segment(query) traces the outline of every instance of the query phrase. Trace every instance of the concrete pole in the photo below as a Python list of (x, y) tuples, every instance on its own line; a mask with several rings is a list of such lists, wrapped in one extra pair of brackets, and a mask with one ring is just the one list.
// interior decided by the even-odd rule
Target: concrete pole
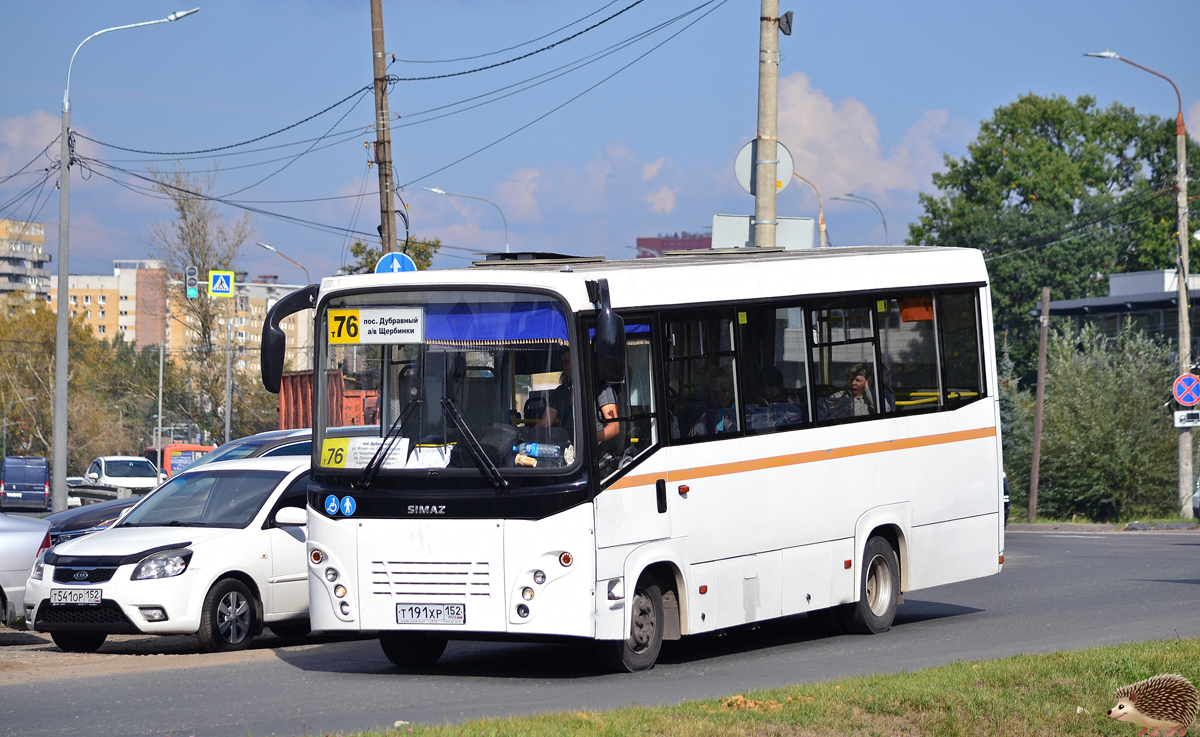
[(70, 109), (69, 98), (64, 94), (62, 113), (60, 154), (60, 205), (58, 259), (58, 281), (56, 327), (52, 444), (51, 468), (52, 472), (52, 510), (56, 512), (66, 510), (68, 490), (66, 482), (67, 472), (68, 417), (67, 413), (68, 391), (69, 274), (70, 154)]
[(163, 459), (162, 440), (162, 414), (163, 392), (164, 354), (166, 348), (169, 322), (169, 311), (164, 321), (164, 335), (159, 347), (158, 401), (155, 445), (157, 449), (157, 462), (158, 472), (162, 471)]
[[(1187, 146), (1184, 120), (1180, 109), (1177, 119), (1177, 219), (1180, 267), (1178, 300), (1179, 312), (1179, 369), (1181, 374), (1191, 373), (1191, 361), (1190, 312), (1188, 303), (1189, 245), (1189, 227), (1187, 185)], [(1192, 428), (1180, 428), (1178, 432), (1179, 500), (1181, 517), (1193, 518), (1193, 512), (1190, 500), (1195, 482), (1192, 465), (1193, 447)]]
[(755, 191), (754, 247), (774, 248), (776, 244), (777, 149), (777, 104), (779, 55), (778, 48), (778, 22), (779, 0), (761, 0), (757, 141), (754, 177)]
[(226, 331), (227, 335), (226, 356), (225, 387), (224, 412), (225, 416), (224, 437), (224, 442), (228, 443), (231, 438), (231, 415), (232, 393), (232, 316), (231, 302), (236, 299), (236, 295), (226, 299), (227, 305)]
[(1033, 432), (1031, 473), (1029, 495), (1028, 519), (1031, 523), (1036, 515), (1038, 488), (1039, 481), (1040, 451), (1042, 429), (1049, 317), (1050, 287), (1046, 286), (1042, 291), (1038, 364), (1035, 412)]
[(375, 160), (378, 170), (381, 216), (381, 229), (380, 233), (383, 252), (388, 253), (398, 251), (394, 219), (395, 203), (390, 134), (390, 118), (387, 93), (388, 83), (382, 7), (382, 0), (371, 0), (370, 6), (372, 30), (373, 70), (375, 84), (376, 130)]

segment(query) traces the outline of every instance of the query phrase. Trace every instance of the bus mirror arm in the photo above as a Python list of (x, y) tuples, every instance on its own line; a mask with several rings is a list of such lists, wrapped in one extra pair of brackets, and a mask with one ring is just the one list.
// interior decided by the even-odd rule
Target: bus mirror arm
[(319, 288), (319, 284), (312, 284), (289, 294), (276, 302), (268, 311), (263, 324), (260, 355), (261, 376), (264, 387), (268, 392), (279, 394), (285, 361), (286, 337), (279, 324), (283, 319), (301, 310), (313, 308)]
[(626, 375), (626, 341), (624, 320), (612, 310), (607, 278), (587, 282), (589, 296), (598, 309), (595, 326), (595, 350), (598, 383), (606, 384), (624, 384)]

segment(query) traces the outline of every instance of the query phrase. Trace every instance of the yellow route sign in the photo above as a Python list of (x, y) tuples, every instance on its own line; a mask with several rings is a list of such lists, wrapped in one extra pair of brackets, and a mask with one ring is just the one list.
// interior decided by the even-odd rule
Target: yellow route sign
[(330, 309), (327, 314), (328, 340), (329, 344), (360, 344), (360, 311), (356, 309)]

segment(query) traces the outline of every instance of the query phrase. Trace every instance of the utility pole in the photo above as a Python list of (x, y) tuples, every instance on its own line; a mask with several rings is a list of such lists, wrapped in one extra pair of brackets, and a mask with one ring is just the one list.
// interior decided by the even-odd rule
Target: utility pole
[(1036, 515), (1038, 489), (1044, 397), (1049, 318), (1050, 287), (1044, 286), (1042, 292), (1038, 364), (1035, 411), (1033, 432), (1031, 473), (1029, 495), (1028, 519), (1031, 523)]
[[(1180, 109), (1178, 113), (1176, 129), (1177, 147), (1177, 223), (1179, 243), (1179, 287), (1178, 292), (1179, 312), (1179, 369), (1181, 374), (1192, 373), (1189, 296), (1188, 282), (1189, 268), (1189, 209), (1187, 191), (1187, 138), (1180, 98)], [(1178, 456), (1179, 476), (1179, 496), (1180, 514), (1185, 518), (1190, 518), (1194, 515), (1190, 501), (1194, 476), (1192, 464), (1193, 448), (1192, 428), (1179, 428)]]
[(757, 140), (754, 166), (755, 196), (754, 247), (774, 248), (776, 244), (777, 151), (777, 106), (779, 54), (779, 0), (761, 0)]
[(372, 41), (376, 115), (376, 139), (374, 160), (378, 168), (381, 219), (380, 234), (383, 253), (398, 251), (394, 222), (395, 203), (390, 132), (390, 118), (387, 93), (388, 85), (383, 23), (382, 0), (371, 0)]
[[(155, 443), (157, 460), (157, 470), (161, 472), (163, 462), (162, 423), (164, 355), (167, 343), (169, 319), (169, 307), (164, 318), (163, 337), (160, 342), (159, 349), (158, 401)], [(165, 279), (167, 285), (163, 292), (169, 290), (169, 280)]]
[(224, 432), (224, 442), (228, 443), (231, 438), (231, 420), (232, 386), (232, 312), (231, 303), (237, 298), (227, 299), (227, 308), (226, 331), (227, 335), (226, 356), (224, 416), (225, 423)]

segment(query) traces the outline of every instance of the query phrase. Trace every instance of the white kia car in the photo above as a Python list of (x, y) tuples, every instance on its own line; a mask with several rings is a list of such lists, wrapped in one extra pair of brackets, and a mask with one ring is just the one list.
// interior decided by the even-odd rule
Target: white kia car
[(310, 458), (297, 456), (212, 463), (177, 475), (137, 503), (113, 527), (62, 543), (38, 556), (26, 586), (24, 600), (26, 620), (37, 631), (48, 632), (63, 651), (88, 652), (98, 650), (109, 634), (196, 634), (205, 651), (244, 649), (265, 625), (281, 636), (301, 636), (308, 631), (308, 588), (306, 558), (306, 503)]

